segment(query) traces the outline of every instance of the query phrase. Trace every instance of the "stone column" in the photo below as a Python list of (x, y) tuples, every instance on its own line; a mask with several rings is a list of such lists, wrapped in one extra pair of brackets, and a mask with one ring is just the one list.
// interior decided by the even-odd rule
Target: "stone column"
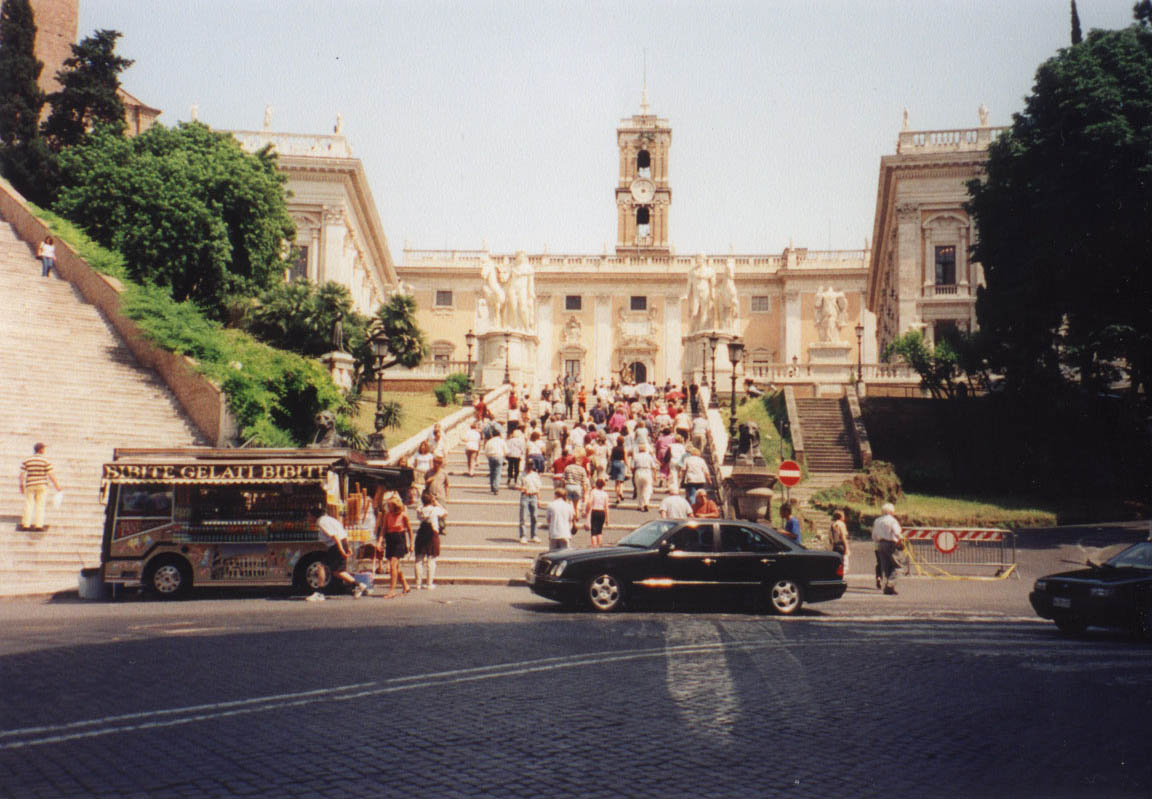
[(592, 370), (594, 379), (610, 377), (613, 369), (611, 358), (613, 346), (613, 330), (611, 320), (611, 295), (596, 295), (594, 303)]
[(682, 340), (682, 324), (681, 301), (678, 294), (665, 295), (664, 322), (664, 371), (668, 379), (675, 383), (683, 382), (683, 366), (685, 361)]
[(783, 334), (783, 345), (784, 359), (787, 363), (791, 363), (794, 357), (799, 358), (801, 354), (802, 322), (801, 296), (800, 291), (793, 289), (786, 289), (784, 295)]
[(306, 274), (308, 279), (314, 283), (320, 283), (319, 276), (319, 272), (321, 245), (321, 227), (315, 227), (312, 232), (306, 266)]
[(537, 386), (542, 383), (553, 379), (553, 358), (555, 354), (552, 295), (537, 295), (537, 344), (535, 379)]

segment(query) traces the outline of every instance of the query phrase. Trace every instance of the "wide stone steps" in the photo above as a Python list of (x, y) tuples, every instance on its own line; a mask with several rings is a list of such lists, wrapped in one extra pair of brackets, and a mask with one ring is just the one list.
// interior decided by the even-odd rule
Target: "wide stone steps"
[(842, 399), (819, 399), (805, 398), (797, 400), (797, 408), (805, 446), (805, 459), (809, 472), (839, 472), (854, 469), (858, 464), (852, 441), (852, 437)]
[[(28, 245), (17, 238), (9, 225), (0, 224), (0, 297), (6, 312), (0, 318), (0, 334), (4, 339), (3, 378), (0, 382), (0, 411), (9, 422), (0, 433), (0, 472), (10, 477), (0, 482), (0, 521), (5, 527), (0, 538), (0, 595), (76, 589), (79, 567), (98, 565), (105, 508), (99, 497), (100, 466), (111, 459), (115, 447), (170, 447), (201, 444), (198, 433), (157, 375), (139, 366), (106, 319), (69, 284), (54, 277), (41, 278), (40, 265)], [(49, 499), (46, 518), (49, 529), (43, 533), (15, 530), (24, 503), (15, 483), (21, 461), (30, 456), (36, 440), (48, 444), (47, 454), (65, 491), (64, 506), (56, 510)]]
[[(441, 540), (441, 552), (436, 579), (437, 583), (523, 584), (536, 556), (547, 549), (546, 506), (552, 499), (553, 484), (550, 473), (542, 476), (542, 492), (537, 515), (539, 544), (519, 544), (519, 492), (506, 486), (506, 472), (496, 495), (490, 494), (487, 461), (482, 452), (477, 459), (474, 476), (467, 476), (463, 446), (448, 451), (445, 465), (449, 476), (448, 528)], [(637, 502), (631, 498), (630, 480), (624, 487), (625, 499), (621, 506), (609, 508), (609, 520), (604, 531), (604, 544), (614, 543), (643, 522), (658, 517), (658, 504), (667, 493), (666, 487), (655, 488), (649, 512), (640, 511)], [(573, 542), (574, 547), (587, 547), (590, 542), (589, 533), (581, 524)], [(612, 483), (605, 488), (614, 501)], [(412, 566), (405, 564), (406, 573), (411, 577)]]

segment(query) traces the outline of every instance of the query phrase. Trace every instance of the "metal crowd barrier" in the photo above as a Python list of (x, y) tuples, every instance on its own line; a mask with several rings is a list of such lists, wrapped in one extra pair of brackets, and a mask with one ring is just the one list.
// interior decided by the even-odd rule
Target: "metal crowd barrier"
[[(994, 528), (910, 528), (904, 530), (909, 571), (913, 569), (917, 575), (953, 579), (1004, 579), (1014, 574), (1018, 580), (1015, 532)], [(962, 567), (967, 571), (983, 568), (995, 569), (992, 576), (976, 574), (957, 574), (950, 570)]]

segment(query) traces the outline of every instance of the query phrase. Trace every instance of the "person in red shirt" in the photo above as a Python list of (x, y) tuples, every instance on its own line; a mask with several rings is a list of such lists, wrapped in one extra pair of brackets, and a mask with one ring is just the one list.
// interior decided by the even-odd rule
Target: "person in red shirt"
[(708, 497), (706, 489), (701, 488), (696, 493), (693, 509), (693, 514), (694, 518), (719, 518), (721, 514), (718, 505)]

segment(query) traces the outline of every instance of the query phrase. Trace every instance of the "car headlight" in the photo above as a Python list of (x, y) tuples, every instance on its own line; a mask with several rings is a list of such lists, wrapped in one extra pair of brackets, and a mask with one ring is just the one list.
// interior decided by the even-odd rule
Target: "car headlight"
[(562, 576), (568, 564), (566, 560), (562, 560), (554, 565), (549, 572), (551, 576), (558, 577)]
[(1113, 596), (1115, 593), (1114, 589), (1109, 587), (1092, 587), (1089, 594), (1093, 597), (1105, 598)]
[(1043, 592), (1047, 590), (1047, 581), (1042, 579), (1036, 581), (1034, 586), (1034, 590), (1038, 592)]

